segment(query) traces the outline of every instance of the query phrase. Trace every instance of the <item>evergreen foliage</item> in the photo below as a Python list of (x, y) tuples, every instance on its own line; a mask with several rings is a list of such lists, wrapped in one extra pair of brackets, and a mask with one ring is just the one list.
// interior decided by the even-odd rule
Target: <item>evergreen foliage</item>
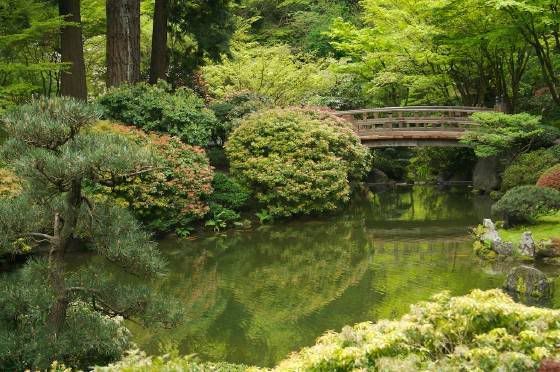
[(115, 186), (135, 176), (153, 170), (151, 153), (118, 136), (86, 131), (98, 117), (99, 109), (65, 97), (50, 100), (38, 99), (9, 112), (3, 120), (10, 139), (3, 145), (3, 158), (14, 167), (16, 174), (24, 181), (22, 194), (13, 198), (0, 199), (0, 254), (17, 254), (31, 252), (46, 247), (47, 258), (28, 262), (14, 281), (3, 278), (0, 299), (0, 370), (46, 369), (54, 358), (73, 367), (85, 368), (93, 363), (105, 363), (118, 357), (129, 345), (129, 338), (118, 319), (141, 319), (150, 324), (174, 324), (181, 314), (169, 304), (163, 305), (143, 284), (125, 285), (103, 271), (103, 267), (81, 267), (67, 272), (65, 254), (74, 249), (91, 251), (106, 259), (108, 265), (117, 265), (132, 273), (140, 273), (147, 278), (161, 273), (165, 265), (149, 235), (141, 230), (139, 225), (127, 211), (111, 204), (95, 203), (85, 192), (85, 184)]
[(170, 86), (162, 82), (154, 86), (143, 83), (134, 85), (127, 85), (111, 90), (105, 95), (99, 99), (99, 103), (103, 106), (106, 117), (127, 124), (131, 124), (147, 131), (157, 131), (179, 137), (186, 144), (204, 146), (208, 145), (212, 134), (216, 129), (218, 123), (212, 111), (206, 108), (204, 101), (191, 90), (184, 88), (173, 91)]
[(251, 115), (244, 119), (232, 134), (226, 146), (226, 152), (230, 161), (232, 174), (252, 190), (257, 200), (274, 216), (288, 216), (332, 211), (349, 200), (352, 181), (359, 180), (367, 169), (369, 159), (367, 149), (362, 146), (348, 123), (326, 112), (292, 108), (266, 110)]
[(492, 214), (503, 217), (507, 225), (527, 221), (540, 216), (553, 214), (560, 210), (560, 191), (545, 187), (531, 186), (518, 186), (506, 192), (502, 198), (492, 206)]
[(502, 179), (502, 190), (505, 191), (517, 186), (528, 185), (533, 185), (538, 181), (540, 176), (549, 168), (560, 161), (560, 154), (555, 154), (553, 150), (547, 149), (541, 149), (527, 153), (522, 154), (511, 163), (504, 171)]

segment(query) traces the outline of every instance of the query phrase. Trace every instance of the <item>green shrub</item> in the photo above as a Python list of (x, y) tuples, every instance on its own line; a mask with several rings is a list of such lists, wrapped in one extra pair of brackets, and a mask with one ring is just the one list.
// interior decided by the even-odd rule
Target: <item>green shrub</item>
[(546, 149), (541, 149), (520, 155), (512, 164), (507, 167), (503, 174), (502, 181), (502, 190), (505, 191), (517, 186), (528, 185), (534, 185), (542, 174), (549, 168), (560, 161), (553, 151)]
[(147, 131), (157, 131), (167, 133), (180, 138), (183, 142), (193, 145), (206, 146), (218, 124), (213, 112), (205, 107), (204, 101), (193, 92), (185, 88), (180, 88), (173, 92), (165, 82), (154, 85), (142, 83), (134, 85), (124, 85), (111, 90), (99, 99), (99, 103), (103, 106), (105, 117), (122, 122), (134, 125)]
[(518, 186), (506, 192), (502, 198), (492, 206), (492, 213), (503, 218), (507, 225), (513, 224), (533, 219), (539, 216), (544, 215), (552, 214), (560, 209), (560, 191), (549, 188), (534, 186)]
[(537, 186), (544, 187), (552, 188), (560, 191), (560, 164), (556, 164), (556, 165), (550, 168), (544, 172), (538, 180)]
[(333, 210), (349, 199), (351, 189), (350, 183), (361, 178), (367, 169), (369, 157), (367, 149), (361, 145), (350, 124), (328, 113), (305, 109), (272, 109), (259, 112), (246, 117), (234, 131), (226, 145), (226, 152), (230, 161), (232, 174), (252, 190), (257, 200), (265, 206), (273, 216), (286, 216), (318, 213)]
[(220, 124), (213, 134), (213, 140), (217, 143), (224, 143), (233, 129), (245, 115), (264, 109), (270, 105), (269, 99), (259, 94), (248, 91), (236, 92), (213, 102), (210, 106), (218, 120)]
[(219, 204), (228, 209), (239, 210), (245, 206), (250, 197), (250, 190), (246, 187), (238, 182), (233, 178), (223, 173), (216, 172), (212, 181), (213, 192), (209, 198), (209, 202), (213, 204)]
[(367, 322), (344, 327), (340, 333), (329, 332), (319, 338), (314, 346), (305, 348), (294, 354), (271, 369), (266, 369), (221, 363), (201, 363), (191, 357), (179, 357), (173, 354), (162, 357), (150, 357), (138, 352), (133, 352), (120, 362), (106, 367), (98, 367), (96, 371), (168, 371), (175, 370), (198, 371), (248, 371), (265, 370), (281, 372), (286, 371), (476, 371), (509, 371), (513, 372), (536, 371), (543, 359), (560, 359), (560, 350), (556, 347), (560, 341), (560, 311), (526, 306), (515, 302), (499, 289), (486, 291), (474, 290), (466, 296), (452, 297), (447, 293), (436, 295), (429, 301), (412, 306), (410, 312), (398, 320), (381, 320), (375, 323)]
[(152, 149), (157, 159), (158, 168), (136, 178), (131, 182), (112, 188), (96, 188), (97, 197), (104, 196), (113, 198), (122, 205), (128, 207), (141, 222), (152, 231), (160, 232), (177, 231), (187, 231), (194, 221), (203, 218), (209, 209), (205, 199), (212, 193), (212, 185), (213, 171), (202, 148), (187, 145), (181, 142), (176, 138), (165, 135), (148, 134), (132, 127), (113, 124), (98, 124), (95, 130), (119, 133), (133, 141), (138, 142)]
[(303, 349), (278, 365), (276, 371), (366, 370), (397, 371), (423, 370), (430, 371), (525, 371), (538, 369), (541, 360), (548, 358), (558, 358), (560, 354), (555, 345), (560, 339), (560, 311), (519, 305), (499, 290), (482, 291), (474, 290), (471, 294), (461, 297), (451, 297), (446, 293), (434, 296), (432, 302), (423, 302), (412, 307), (410, 312), (397, 321), (382, 320), (376, 323), (363, 323), (344, 328), (341, 333), (328, 333), (320, 338), (315, 346)]

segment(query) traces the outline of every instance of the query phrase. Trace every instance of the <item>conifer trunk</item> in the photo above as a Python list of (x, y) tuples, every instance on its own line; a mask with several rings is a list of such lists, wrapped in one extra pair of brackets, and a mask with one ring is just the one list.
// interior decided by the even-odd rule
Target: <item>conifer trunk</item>
[(75, 23), (74, 25), (66, 25), (61, 28), (60, 41), (61, 61), (70, 65), (61, 75), (61, 95), (68, 96), (83, 100), (87, 100), (87, 92), (82, 32), (81, 25), (80, 0), (59, 0), (59, 15), (65, 17), (65, 21)]
[(150, 75), (149, 80), (150, 84), (155, 84), (159, 80), (166, 80), (166, 76), (168, 65), (167, 34), (168, 12), (168, 0), (156, 0), (155, 5), (155, 10), (153, 23), (152, 46), (151, 56)]
[(140, 79), (140, 0), (107, 0), (106, 8), (107, 16), (107, 86), (118, 86), (125, 83), (137, 83)]
[(54, 224), (54, 239), (51, 245), (49, 256), (49, 279), (51, 287), (55, 294), (55, 301), (49, 313), (48, 320), (49, 325), (54, 335), (60, 332), (64, 324), (69, 303), (69, 299), (66, 284), (64, 278), (64, 256), (74, 237), (72, 233), (76, 230), (82, 201), (81, 180), (74, 180), (69, 191), (66, 196), (64, 212), (63, 216), (56, 214)]

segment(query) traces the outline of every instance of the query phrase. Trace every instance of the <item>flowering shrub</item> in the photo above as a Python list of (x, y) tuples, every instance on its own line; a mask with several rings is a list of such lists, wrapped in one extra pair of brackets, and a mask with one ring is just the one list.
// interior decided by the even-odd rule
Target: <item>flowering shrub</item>
[(183, 88), (172, 91), (170, 86), (162, 82), (157, 85), (151, 85), (143, 83), (132, 85), (124, 85), (113, 89), (99, 99), (99, 103), (103, 106), (106, 117), (128, 124), (131, 124), (148, 131), (157, 131), (167, 133), (180, 138), (183, 142), (193, 145), (206, 146), (211, 138), (212, 133), (216, 128), (218, 123), (212, 111), (206, 108), (203, 100), (190, 90)]
[(150, 172), (141, 175), (129, 183), (112, 188), (107, 187), (100, 190), (96, 190), (98, 194), (113, 197), (132, 210), (136, 217), (152, 230), (159, 232), (165, 232), (174, 230), (179, 233), (186, 232), (194, 220), (201, 219), (208, 211), (208, 206), (204, 200), (212, 193), (212, 185), (213, 171), (202, 148), (183, 144), (179, 139), (165, 135), (147, 134), (140, 130), (128, 126), (111, 124), (99, 124), (95, 130), (109, 130), (127, 136), (132, 141), (139, 142), (152, 148), (157, 159), (158, 168)]
[(349, 199), (351, 188), (349, 183), (362, 177), (367, 168), (369, 158), (367, 149), (361, 145), (359, 139), (352, 130), (350, 124), (328, 113), (307, 109), (272, 109), (258, 112), (246, 117), (234, 131), (226, 145), (226, 152), (230, 161), (232, 174), (252, 190), (257, 200), (264, 205), (273, 216), (286, 216), (318, 213), (333, 210)]
[[(275, 371), (350, 371), (354, 370), (399, 371), (536, 371), (543, 360), (560, 358), (560, 350), (556, 347), (560, 342), (560, 311), (526, 306), (515, 302), (501, 291), (496, 289), (487, 291), (475, 290), (466, 296), (452, 297), (447, 293), (436, 295), (429, 301), (412, 306), (410, 312), (397, 321), (382, 320), (376, 323), (367, 322), (344, 327), (340, 333), (330, 332), (319, 338), (316, 345), (302, 349), (270, 370)], [(133, 352), (120, 362), (106, 367), (98, 367), (95, 371), (168, 371), (172, 370), (207, 371), (264, 371), (268, 369), (221, 363), (202, 363), (192, 358), (169, 355), (162, 357), (149, 357), (142, 353)]]
[(506, 192), (502, 198), (492, 206), (492, 214), (503, 217), (507, 225), (514, 223), (526, 221), (540, 216), (552, 214), (560, 210), (560, 191), (549, 188), (534, 186), (518, 186)]
[(560, 164), (557, 164), (544, 172), (538, 180), (537, 186), (543, 187), (547, 187), (555, 189), (560, 191)]

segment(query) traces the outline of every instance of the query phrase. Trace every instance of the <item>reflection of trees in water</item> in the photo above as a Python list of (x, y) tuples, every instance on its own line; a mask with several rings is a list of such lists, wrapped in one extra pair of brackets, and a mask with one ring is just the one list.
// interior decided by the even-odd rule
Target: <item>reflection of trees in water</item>
[(376, 193), (367, 205), (367, 210), (372, 220), (395, 220), (418, 221), (441, 220), (455, 220), (476, 219), (482, 211), (482, 216), (486, 210), (481, 204), (482, 199), (473, 197), (467, 188), (459, 187), (453, 187), (443, 190), (430, 186), (417, 186), (413, 187), (399, 187)]

